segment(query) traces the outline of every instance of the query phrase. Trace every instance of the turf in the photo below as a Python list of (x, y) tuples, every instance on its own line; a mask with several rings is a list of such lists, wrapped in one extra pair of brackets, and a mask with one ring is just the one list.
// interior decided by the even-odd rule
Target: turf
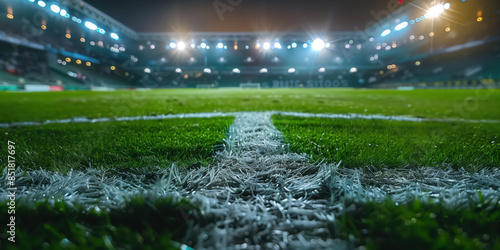
[[(90, 167), (99, 168), (135, 168), (151, 166), (159, 166), (164, 167), (174, 163), (187, 166), (192, 164), (207, 165), (221, 145), (223, 138), (234, 118), (224, 118), (207, 119), (198, 118), (184, 119), (173, 119), (157, 121), (137, 121), (108, 123), (56, 124), (40, 126), (4, 128), (0, 130), (0, 141), (14, 141), (16, 145), (16, 164), (23, 170), (46, 169), (44, 170), (65, 172), (71, 169), (81, 169)], [(0, 150), (7, 152), (7, 143), (2, 143)], [(2, 157), (3, 163), (7, 160)], [(6, 164), (2, 164), (3, 169)]]
[[(178, 201), (168, 197), (152, 200), (137, 196), (131, 198), (123, 209), (112, 209), (108, 211), (104, 211), (97, 208), (86, 208), (79, 204), (68, 203), (61, 201), (48, 200), (27, 204), (16, 205), (16, 243), (4, 245), (5, 249), (179, 249), (179, 243), (188, 225), (187, 220), (195, 208), (189, 201), (185, 200)], [(0, 212), (4, 215), (8, 215), (8, 207), (4, 204), (0, 204)], [(4, 225), (9, 223), (8, 216), (2, 216), (0, 222)], [(3, 243), (8, 239), (2, 239)]]
[(186, 89), (139, 91), (92, 92), (88, 91), (70, 92), (20, 93), (0, 92), (0, 106), (4, 107), (0, 112), (0, 122), (25, 121), (70, 118), (81, 116), (85, 116), (90, 118), (178, 113), (249, 111), (263, 111), (272, 110), (306, 112), (323, 113), (352, 113), (398, 115), (405, 115), (421, 117), (479, 119), (491, 119), (500, 120), (500, 91), (483, 87), (479, 87), (475, 89), (449, 90), (425, 90), (407, 91), (385, 90), (323, 89), (262, 89), (258, 90), (224, 89), (204, 90)]
[(356, 120), (313, 118), (300, 118), (275, 115), (273, 119), (275, 125), (283, 134), (292, 151), (310, 154), (313, 162), (324, 160), (331, 162), (343, 161), (341, 166), (351, 168), (363, 168), (372, 166), (378, 168), (394, 168), (405, 167), (412, 168), (420, 166), (431, 167), (445, 167), (464, 168), (472, 170), (476, 170), (487, 167), (500, 167), (500, 130), (498, 124), (474, 123), (420, 122), (422, 123), (396, 121), (376, 120)]
[(470, 207), (453, 209), (446, 208), (440, 203), (415, 201), (409, 204), (399, 205), (390, 200), (380, 203), (375, 202), (353, 205), (354, 209), (346, 212), (338, 221), (342, 237), (347, 240), (351, 240), (356, 245), (363, 245), (368, 249), (500, 249), (500, 203), (496, 200), (483, 200), (479, 204)]

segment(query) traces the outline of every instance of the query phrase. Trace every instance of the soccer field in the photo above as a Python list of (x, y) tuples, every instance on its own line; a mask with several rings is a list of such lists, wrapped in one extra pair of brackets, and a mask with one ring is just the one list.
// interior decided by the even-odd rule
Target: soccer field
[[(500, 242), (500, 90), (483, 87), (474, 89), (397, 91), (392, 90), (318, 89), (212, 89), (208, 90), (184, 89), (142, 91), (21, 93), (0, 92), (0, 159), (3, 176), (0, 211), (6, 215), (10, 209), (8, 177), (15, 176), (17, 247), (106, 248), (128, 249), (145, 245), (154, 248), (176, 248), (188, 246), (196, 249), (213, 248), (287, 248), (320, 249), (365, 247), (372, 249), (391, 247), (451, 249), (474, 248), (499, 249)], [(14, 150), (16, 170), (8, 167), (10, 150)], [(2, 225), (9, 224), (8, 216), (0, 218)], [(0, 231), (2, 243), (10, 235)]]

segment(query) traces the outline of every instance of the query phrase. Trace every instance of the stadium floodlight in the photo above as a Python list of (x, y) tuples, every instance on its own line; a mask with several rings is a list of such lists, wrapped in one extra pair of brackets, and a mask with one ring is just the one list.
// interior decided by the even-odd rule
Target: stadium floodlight
[(308, 47), (308, 44), (306, 43), (304, 43), (303, 46), (304, 49)]
[(397, 25), (394, 30), (397, 31), (399, 31), (406, 28), (407, 26), (408, 28), (408, 22), (404, 21), (406, 22), (403, 22)]
[(149, 68), (145, 68), (144, 71), (144, 73), (150, 74), (151, 73), (151, 69)]
[(291, 45), (292, 48), (296, 48), (297, 47), (297, 43), (295, 42), (294, 41)]
[(100, 28), (99, 29), (98, 27), (97, 32), (101, 34), (105, 34), (106, 32), (104, 29)]
[(325, 48), (330, 48), (331, 47), (331, 43), (326, 43), (325, 46)]
[(289, 68), (288, 71), (288, 73), (292, 74), (296, 72), (296, 69), (294, 68)]
[(59, 13), (61, 9), (60, 8), (58, 5), (54, 4), (52, 4), (50, 8), (52, 12), (57, 13)]
[(210, 74), (212, 73), (211, 69), (207, 68), (204, 68), (203, 71), (203, 73)]
[(174, 49), (177, 48), (177, 44), (174, 42), (172, 42), (169, 44), (170, 48)]
[(35, 0), (28, 0), (31, 2), (35, 2)]
[(275, 42), (274, 44), (274, 48), (277, 49), (281, 49), (282, 47), (280, 43), (279, 42)]
[(314, 40), (312, 44), (312, 49), (316, 51), (323, 50), (321, 49), (325, 48), (325, 42), (321, 39), (318, 38)]
[(380, 36), (383, 37), (384, 37), (390, 34), (391, 32), (391, 30), (389, 29), (387, 29), (383, 31)]
[[(61, 16), (69, 18), (69, 16), (66, 10), (65, 9), (61, 9), (59, 13)], [(77, 20), (76, 22), (78, 22)], [(80, 22), (81, 24), (81, 21)]]
[(224, 48), (224, 44), (221, 42), (219, 42), (216, 47), (218, 49), (223, 49)]
[(319, 73), (323, 73), (326, 72), (326, 69), (323, 67), (319, 68), (318, 71)]
[(236, 68), (235, 68), (231, 71), (235, 74), (240, 74), (241, 73), (240, 69)]
[(180, 50), (184, 50), (186, 48), (186, 44), (183, 42), (178, 42), (177, 45), (177, 49)]
[(259, 73), (264, 74), (264, 73), (268, 73), (268, 69), (267, 68), (263, 68), (259, 70)]
[(445, 3), (443, 6), (444, 9), (446, 10), (450, 8), (451, 6), (451, 4), (449, 3)]
[(265, 50), (269, 50), (271, 48), (271, 44), (268, 42), (264, 42), (263, 45), (263, 47)]
[(177, 73), (182, 73), (182, 69), (178, 68), (176, 68), (175, 71)]
[(204, 42), (203, 41), (200, 45), (200, 48), (205, 49), (207, 46), (208, 45)]
[(119, 37), (116, 33), (112, 32), (111, 34), (110, 32), (110, 37), (115, 40), (119, 40)]
[(39, 2), (38, 0), (38, 5), (43, 8), (44, 6), (45, 8), (46, 4), (45, 2), (40, 0)]
[(98, 26), (93, 23), (89, 21), (86, 21), (84, 25), (86, 25), (84, 26), (91, 30), (97, 30)]
[(438, 16), (442, 13), (444, 12), (444, 6), (441, 4), (437, 4), (428, 10), (426, 14), (425, 15), (424, 14), (425, 18), (433, 18)]
[(355, 67), (352, 67), (350, 70), (350, 73), (355, 73), (359, 70)]

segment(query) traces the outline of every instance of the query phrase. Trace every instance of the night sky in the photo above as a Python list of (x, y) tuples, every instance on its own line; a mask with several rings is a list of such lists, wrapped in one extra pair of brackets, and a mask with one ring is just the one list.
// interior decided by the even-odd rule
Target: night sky
[[(335, 0), (326, 1), (322, 0), (217, 0), (124, 0), (85, 0), (90, 4), (136, 31), (141, 32), (168, 32), (172, 31), (179, 32), (197, 31), (212, 32), (240, 32), (263, 31), (279, 32), (290, 31), (352, 31), (356, 27), (365, 28), (367, 23), (375, 20), (370, 11), (378, 12), (388, 9), (388, 3), (396, 0), (349, 0), (345, 1)], [(219, 13), (214, 6), (214, 2), (218, 3)], [(240, 3), (233, 7), (228, 2)], [(219, 14), (223, 15), (224, 20), (221, 19)]]

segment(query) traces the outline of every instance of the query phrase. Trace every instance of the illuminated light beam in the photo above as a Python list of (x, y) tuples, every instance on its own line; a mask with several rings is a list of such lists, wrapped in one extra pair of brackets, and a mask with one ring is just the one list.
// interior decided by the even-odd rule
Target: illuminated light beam
[(178, 42), (177, 45), (177, 49), (180, 50), (184, 50), (186, 48), (186, 44), (183, 42)]
[(119, 37), (116, 33), (112, 32), (111, 34), (110, 32), (110, 37), (115, 40), (119, 40)]
[(84, 25), (86, 25), (84, 26), (91, 30), (97, 30), (98, 26), (93, 23), (89, 21), (86, 21)]
[(391, 32), (391, 30), (389, 29), (387, 29), (383, 31), (380, 36), (383, 37), (384, 37), (390, 34)]
[(442, 13), (444, 12), (444, 6), (441, 4), (437, 4), (439, 5), (434, 6), (428, 10), (426, 14), (424, 15), (426, 19), (427, 18), (432, 18), (437, 17)]
[(408, 27), (408, 22), (404, 21), (406, 22), (403, 22), (397, 25), (394, 30), (397, 31), (399, 31)]
[(325, 42), (321, 39), (318, 38), (314, 40), (312, 44), (312, 49), (316, 51), (323, 50), (321, 49), (325, 48)]
[(60, 8), (58, 5), (53, 4), (53, 6), (52, 4), (50, 8), (51, 10), (51, 11), (55, 13), (59, 13), (61, 9)]

